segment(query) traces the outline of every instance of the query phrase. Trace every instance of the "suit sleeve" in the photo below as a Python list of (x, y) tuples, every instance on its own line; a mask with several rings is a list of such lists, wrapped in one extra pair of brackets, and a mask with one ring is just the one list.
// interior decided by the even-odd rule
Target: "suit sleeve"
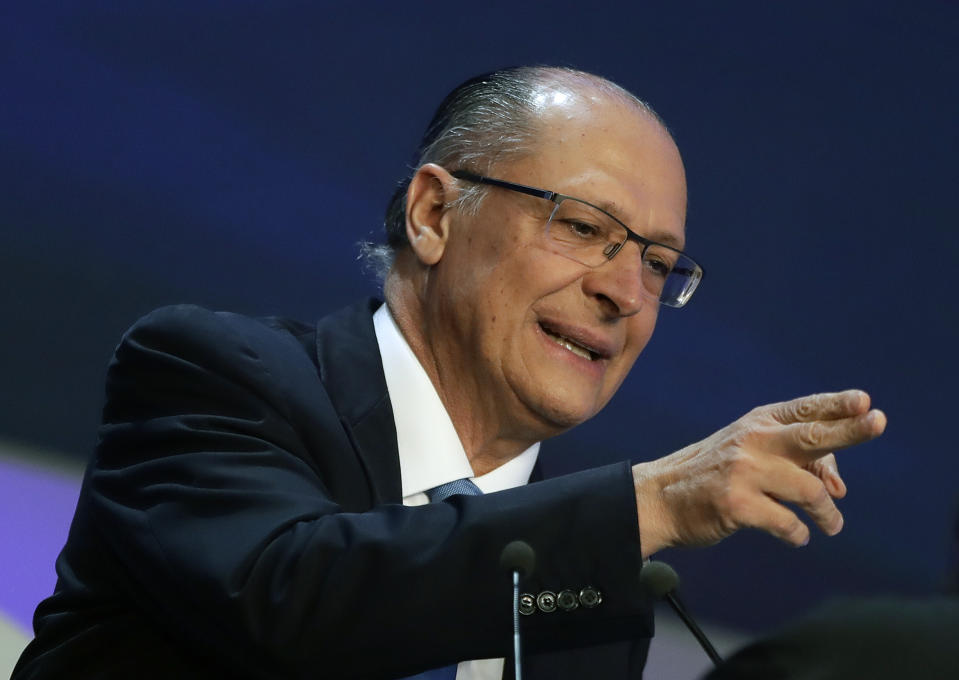
[[(332, 498), (325, 476), (333, 461), (356, 465), (340, 423), (321, 397), (302, 403), (303, 389), (323, 390), (311, 361), (293, 339), (250, 319), (187, 307), (161, 309), (134, 326), (122, 340), (109, 371), (101, 439), (88, 482), (97, 525), (123, 578), (119, 588), (152, 623), (183, 639), (194, 650), (248, 677), (398, 677), (460, 660), (508, 655), (511, 627), (509, 578), (497, 568), (500, 549), (516, 537), (529, 541), (537, 552), (537, 572), (526, 588), (530, 591), (597, 588), (604, 602), (592, 609), (534, 614), (523, 621), (533, 650), (651, 636), (648, 604), (637, 585), (641, 559), (631, 476), (625, 463), (482, 497), (461, 497), (419, 508), (385, 505), (350, 513)], [(322, 429), (324, 445), (317, 448), (316, 428)]]

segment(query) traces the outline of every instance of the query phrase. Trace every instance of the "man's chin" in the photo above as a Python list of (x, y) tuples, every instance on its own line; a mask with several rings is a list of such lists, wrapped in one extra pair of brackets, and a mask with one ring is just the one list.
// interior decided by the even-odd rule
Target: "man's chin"
[(600, 399), (600, 385), (591, 380), (584, 380), (582, 375), (568, 374), (555, 371), (537, 376), (538, 380), (516, 385), (514, 393), (517, 400), (516, 405), (517, 409), (512, 412), (513, 417), (520, 416), (516, 423), (524, 420), (536, 429), (536, 439), (540, 440), (555, 436), (583, 423), (596, 415), (608, 400)]
[(581, 424), (595, 416), (599, 409), (593, 403), (587, 404), (576, 404), (569, 401), (560, 401), (551, 400), (547, 402), (542, 402), (536, 405), (535, 412), (538, 416), (547, 434), (540, 439), (555, 436)]

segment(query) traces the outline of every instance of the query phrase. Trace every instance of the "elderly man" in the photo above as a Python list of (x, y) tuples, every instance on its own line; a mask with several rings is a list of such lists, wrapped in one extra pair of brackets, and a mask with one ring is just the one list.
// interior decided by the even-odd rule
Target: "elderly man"
[(709, 438), (657, 461), (631, 467), (625, 463), (531, 484), (539, 442), (593, 417), (609, 401), (652, 335), (660, 304), (680, 307), (692, 296), (703, 269), (683, 252), (686, 191), (683, 166), (673, 140), (650, 108), (612, 83), (588, 74), (555, 68), (522, 68), (471, 79), (446, 98), (426, 133), (416, 170), (389, 207), (386, 303), (368, 302), (308, 326), (284, 320), (257, 320), (185, 306), (160, 310), (140, 321), (125, 336), (110, 367), (100, 445), (88, 471), (67, 545), (58, 562), (58, 590), (37, 608), (36, 635), (14, 677), (272, 677), (395, 678), (426, 672), (422, 677), (499, 678), (510, 647), (507, 576), (497, 570), (500, 551), (511, 539), (524, 538), (536, 551), (537, 567), (523, 586), (528, 677), (640, 677), (651, 630), (651, 607), (638, 584), (642, 559), (666, 546), (714, 543), (743, 526), (757, 527), (797, 546), (809, 540), (809, 529), (783, 502), (800, 506), (827, 535), (839, 532), (843, 521), (832, 500), (845, 494), (831, 451), (879, 436), (886, 422), (861, 391), (820, 395), (760, 408)]

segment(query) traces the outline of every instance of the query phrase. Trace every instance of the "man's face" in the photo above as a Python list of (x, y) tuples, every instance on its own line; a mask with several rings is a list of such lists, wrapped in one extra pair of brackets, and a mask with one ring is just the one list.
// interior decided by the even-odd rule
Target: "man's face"
[[(653, 333), (659, 305), (644, 295), (640, 283), (640, 250), (630, 241), (614, 259), (592, 269), (551, 250), (544, 228), (553, 203), (499, 188), (490, 188), (475, 216), (450, 211), (450, 235), (442, 256), (429, 275), (426, 294), (428, 332), (443, 394), (464, 389), (472, 396), (476, 416), (498, 423), (502, 435), (536, 439), (554, 435), (595, 415), (611, 398)], [(656, 122), (632, 108), (601, 98), (581, 95), (545, 106), (539, 143), (531, 155), (497, 166), (491, 174), (497, 178), (567, 194), (606, 208), (642, 236), (683, 248), (686, 195), (683, 165), (672, 141)]]

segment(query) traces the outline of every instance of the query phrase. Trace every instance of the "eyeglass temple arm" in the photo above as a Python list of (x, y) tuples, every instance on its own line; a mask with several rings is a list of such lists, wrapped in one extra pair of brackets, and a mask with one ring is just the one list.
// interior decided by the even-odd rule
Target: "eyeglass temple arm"
[(552, 201), (558, 195), (554, 192), (496, 179), (474, 174), (468, 171), (460, 170), (449, 173), (455, 178), (477, 183), (499, 187)]

